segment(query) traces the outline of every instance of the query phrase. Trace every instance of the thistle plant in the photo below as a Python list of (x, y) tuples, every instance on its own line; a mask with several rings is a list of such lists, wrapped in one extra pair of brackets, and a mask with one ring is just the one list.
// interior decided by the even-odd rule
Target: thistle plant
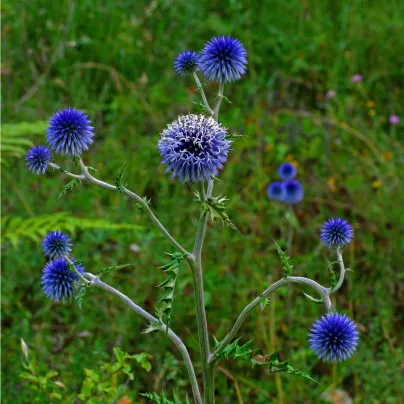
[[(240, 342), (239, 332), (249, 313), (258, 307), (262, 310), (269, 304), (271, 295), (279, 288), (295, 284), (312, 288), (317, 296), (305, 295), (310, 302), (321, 303), (326, 312), (308, 331), (308, 344), (319, 359), (328, 362), (336, 362), (348, 359), (358, 346), (358, 332), (354, 322), (344, 315), (336, 312), (329, 297), (342, 286), (347, 269), (344, 265), (342, 248), (353, 239), (352, 227), (344, 219), (336, 218), (328, 220), (321, 231), (321, 242), (336, 255), (340, 273), (329, 288), (309, 278), (292, 275), (293, 266), (285, 251), (276, 243), (283, 272), (283, 276), (260, 293), (242, 310), (231, 329), (220, 339), (210, 336), (205, 308), (202, 254), (208, 221), (217, 219), (223, 224), (236, 228), (226, 210), (227, 197), (213, 193), (215, 181), (223, 169), (234, 145), (234, 140), (219, 121), (219, 113), (224, 97), (224, 84), (239, 80), (246, 71), (247, 53), (240, 41), (234, 38), (223, 36), (209, 40), (200, 54), (191, 50), (180, 53), (173, 64), (179, 76), (193, 76), (202, 98), (204, 113), (181, 116), (162, 130), (157, 148), (167, 172), (175, 180), (192, 188), (200, 209), (199, 224), (192, 247), (184, 246), (163, 225), (152, 210), (149, 200), (128, 189), (124, 178), (124, 168), (117, 176), (114, 184), (102, 181), (82, 158), (82, 153), (90, 148), (95, 135), (89, 119), (85, 113), (74, 108), (63, 109), (50, 118), (47, 138), (48, 146), (35, 146), (28, 153), (26, 158), (28, 169), (37, 174), (45, 174), (51, 168), (73, 180), (63, 187), (62, 194), (85, 182), (118, 193), (123, 197), (133, 199), (137, 210), (142, 210), (170, 242), (175, 250), (167, 254), (168, 263), (161, 267), (166, 277), (159, 287), (164, 290), (164, 295), (156, 305), (155, 313), (151, 314), (125, 295), (101, 279), (106, 273), (128, 266), (124, 264), (92, 271), (84, 269), (85, 263), (72, 257), (74, 249), (70, 236), (56, 229), (43, 239), (43, 250), (49, 261), (43, 270), (42, 285), (45, 295), (56, 302), (72, 299), (81, 307), (89, 289), (95, 287), (117, 296), (148, 323), (144, 333), (161, 331), (161, 338), (168, 337), (180, 351), (189, 377), (194, 402), (212, 404), (215, 400), (215, 367), (219, 361), (229, 359), (246, 360), (251, 366), (266, 366), (271, 373), (283, 372), (313, 380), (308, 374), (294, 368), (286, 361), (281, 361), (275, 352), (262, 353), (252, 347), (252, 341)], [(170, 327), (178, 275), (187, 265), (192, 273), (202, 377), (199, 384), (190, 355), (184, 342)], [(268, 197), (292, 206), (303, 199), (303, 187), (295, 178), (297, 169), (288, 162), (279, 167), (278, 174), (282, 182), (273, 182), (268, 188)], [(211, 106), (198, 75), (200, 71), (211, 81), (218, 82), (218, 93)], [(55, 154), (71, 156), (79, 172), (73, 173), (62, 168), (52, 160), (51, 151)], [(158, 392), (144, 394), (151, 399), (158, 400)]]

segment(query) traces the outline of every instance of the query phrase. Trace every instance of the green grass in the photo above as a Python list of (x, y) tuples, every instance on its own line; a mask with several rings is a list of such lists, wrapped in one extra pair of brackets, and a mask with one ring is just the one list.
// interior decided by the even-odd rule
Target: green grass
[[(298, 288), (293, 288), (292, 307), (287, 303), (287, 290), (279, 291), (263, 313), (254, 312), (240, 331), (243, 343), (253, 338), (253, 345), (267, 355), (275, 348), (298, 369), (308, 372), (321, 383), (317, 385), (297, 376), (281, 375), (284, 403), (321, 402), (324, 391), (345, 390), (356, 402), (398, 403), (403, 395), (400, 379), (402, 304), (402, 191), (399, 174), (403, 164), (402, 125), (390, 126), (387, 117), (393, 113), (403, 117), (403, 6), (397, 1), (223, 1), (89, 1), (5, 1), (2, 7), (3, 150), (2, 163), (3, 216), (25, 219), (68, 212), (69, 218), (58, 225), (72, 231), (75, 255), (91, 270), (131, 262), (135, 266), (107, 276), (108, 281), (151, 312), (162, 292), (154, 287), (164, 279), (159, 267), (166, 263), (164, 252), (174, 252), (171, 246), (130, 201), (120, 195), (85, 184), (58, 201), (56, 196), (68, 181), (54, 172), (39, 178), (25, 170), (23, 156), (30, 143), (45, 143), (44, 121), (58, 109), (71, 104), (88, 112), (95, 125), (96, 141), (84, 160), (99, 170), (100, 177), (111, 183), (127, 160), (126, 177), (132, 190), (152, 200), (152, 209), (182, 244), (190, 248), (197, 226), (198, 208), (191, 188), (169, 180), (155, 147), (162, 128), (182, 113), (198, 111), (199, 94), (192, 80), (177, 77), (172, 67), (176, 53), (189, 48), (199, 50), (211, 36), (225, 34), (236, 36), (246, 45), (249, 61), (248, 74), (239, 82), (226, 86), (225, 93), (233, 103), (222, 105), (220, 120), (232, 133), (240, 134), (215, 191), (230, 198), (228, 214), (242, 234), (216, 224), (210, 226), (204, 250), (206, 302), (211, 335), (222, 339), (244, 306), (282, 273), (272, 238), (284, 243), (289, 219), (284, 208), (266, 199), (266, 185), (276, 177), (276, 167), (286, 159), (298, 163), (298, 176), (305, 188), (305, 198), (295, 211), (297, 221), (291, 257), (295, 273), (307, 275), (325, 284), (329, 282), (325, 257), (333, 258), (319, 246), (318, 231), (325, 219), (339, 214), (354, 224), (355, 240), (345, 252), (345, 261), (354, 271), (336, 297), (337, 308), (353, 317), (361, 329), (361, 342), (356, 356), (336, 368), (316, 362), (307, 345), (307, 330), (323, 309), (305, 300)], [(40, 244), (42, 225), (31, 234), (29, 225), (13, 228), (8, 220), (1, 231), (14, 237), (3, 241), (2, 324), (2, 394), (5, 402), (28, 403), (36, 396), (40, 402), (50, 402), (43, 393), (33, 393), (19, 375), (24, 370), (19, 338), (24, 338), (43, 375), (51, 368), (66, 387), (59, 390), (67, 403), (82, 384), (85, 368), (96, 369), (112, 359), (115, 345), (130, 353), (149, 352), (153, 357), (151, 374), (139, 369), (124, 394), (135, 403), (144, 400), (136, 393), (163, 389), (184, 398), (190, 390), (179, 354), (162, 335), (141, 335), (145, 325), (117, 299), (93, 289), (85, 299), (82, 312), (73, 304), (53, 304), (41, 293), (40, 276), (45, 263)], [(224, 360), (217, 372), (217, 402), (236, 402), (239, 388), (245, 403), (282, 402), (274, 376), (259, 368)], [(199, 375), (191, 275), (185, 264), (179, 274), (172, 324), (190, 348)], [(349, 78), (359, 72), (365, 77), (361, 84), (351, 84)], [(80, 226), (80, 220), (104, 222), (104, 226)], [(338, 93), (328, 104), (323, 97), (330, 88)], [(212, 99), (218, 88), (207, 83), (207, 93)], [(120, 386), (126, 378), (118, 375), (110, 383)], [(57, 160), (67, 169), (72, 168), (69, 160)], [(133, 224), (133, 228), (116, 228), (113, 224)], [(137, 254), (128, 247), (133, 243), (140, 247)]]

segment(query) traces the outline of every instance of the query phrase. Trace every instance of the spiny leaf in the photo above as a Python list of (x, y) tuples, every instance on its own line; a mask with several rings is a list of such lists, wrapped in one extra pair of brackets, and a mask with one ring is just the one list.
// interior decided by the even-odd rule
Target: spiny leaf
[(92, 167), (88, 166), (87, 165), (87, 170), (90, 172), (95, 174), (98, 173), (98, 170)]
[(200, 107), (201, 111), (205, 113), (210, 114), (210, 112), (206, 106), (205, 106), (203, 102), (192, 102), (195, 104)]
[(112, 266), (101, 269), (96, 272), (96, 275), (101, 275), (113, 272), (129, 266), (134, 265), (129, 263), (127, 264), (120, 265), (114, 266)]
[(215, 102), (216, 104), (221, 100), (225, 102), (230, 104), (232, 103), (229, 98), (223, 95), (217, 95), (215, 98)]
[(231, 140), (232, 141), (236, 139), (244, 136), (245, 135), (233, 134), (228, 133), (225, 135), (225, 139), (227, 140)]
[[(217, 357), (223, 357), (227, 359), (235, 359), (242, 358), (250, 360), (254, 352), (250, 346), (252, 341), (249, 341), (243, 345), (239, 345), (238, 343), (241, 337), (226, 346), (223, 350)], [(216, 349), (220, 343), (214, 337), (215, 345)]]
[(127, 186), (128, 184), (128, 183), (123, 181), (123, 174), (125, 169), (127, 165), (127, 161), (120, 171), (114, 182), (118, 192), (122, 194), (124, 193), (123, 188)]
[(181, 404), (181, 401), (174, 395), (174, 399), (173, 401), (168, 399), (164, 392), (162, 392), (160, 396), (155, 392), (151, 393), (141, 393), (141, 395), (147, 398), (152, 402), (158, 404)]
[(290, 265), (288, 261), (290, 257), (287, 257), (286, 254), (276, 242), (274, 239), (274, 241), (278, 254), (280, 258), (281, 263), (284, 271), (284, 278), (286, 278), (291, 274), (293, 267), (294, 266)]
[(338, 264), (338, 261), (328, 261), (327, 259), (327, 267), (330, 273), (331, 281), (331, 290), (334, 289), (337, 283), (336, 275), (334, 270), (333, 269), (334, 265)]
[(265, 308), (271, 301), (271, 299), (269, 299), (261, 295), (260, 296), (260, 311), (262, 312)]
[(67, 193), (71, 191), (75, 188), (79, 186), (81, 183), (82, 182), (78, 179), (76, 178), (72, 178), (74, 179), (64, 186), (58, 196), (58, 200), (59, 199), (65, 195)]
[[(134, 206), (136, 211), (143, 211), (144, 209), (144, 208), (140, 203), (136, 203)], [(151, 204), (151, 199), (146, 198), (148, 197), (144, 197), (142, 198), (146, 205), (150, 206)]]
[(198, 202), (202, 209), (204, 214), (209, 214), (211, 221), (220, 220), (222, 224), (228, 226), (237, 231), (239, 230), (236, 227), (231, 221), (228, 216), (226, 209), (225, 202), (229, 200), (225, 197), (221, 197), (220, 195), (216, 197), (210, 197), (206, 199), (201, 198), (199, 192), (195, 192), (197, 202)]
[(80, 309), (81, 311), (84, 298), (86, 295), (90, 287), (90, 284), (86, 283), (82, 283), (75, 297), (76, 304), (77, 304)]
[(172, 306), (174, 298), (174, 292), (179, 269), (182, 261), (184, 260), (185, 256), (180, 253), (176, 253), (172, 254), (166, 253), (171, 259), (169, 263), (159, 268), (166, 272), (166, 279), (157, 286), (157, 287), (165, 289), (165, 292), (163, 296), (159, 301), (161, 304), (157, 310), (160, 321), (166, 323), (166, 331), (168, 332), (171, 320)]

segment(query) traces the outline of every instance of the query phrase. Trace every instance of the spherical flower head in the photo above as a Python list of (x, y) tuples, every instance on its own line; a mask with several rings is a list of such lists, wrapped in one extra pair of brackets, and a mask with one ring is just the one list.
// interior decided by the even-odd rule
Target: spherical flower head
[(330, 248), (334, 246), (340, 246), (348, 244), (352, 240), (353, 236), (353, 231), (351, 225), (347, 221), (340, 218), (332, 218), (325, 222), (321, 230), (320, 234), (321, 240), (326, 247)]
[(207, 78), (212, 81), (216, 80), (223, 83), (239, 80), (246, 70), (247, 60), (247, 53), (241, 42), (237, 39), (228, 36), (214, 37), (206, 44), (201, 54), (200, 63), (201, 69)]
[(83, 111), (79, 111), (74, 108), (66, 108), (56, 113), (50, 118), (48, 130), (47, 141), (51, 149), (52, 150), (63, 155), (74, 156), (80, 156), (82, 152), (88, 150), (89, 145), (93, 143), (93, 127), (90, 126), (91, 122)]
[(303, 188), (299, 181), (292, 179), (291, 180), (287, 180), (282, 183), (284, 190), (283, 202), (287, 204), (296, 204), (300, 202), (303, 198), (304, 194)]
[(351, 77), (351, 82), (353, 83), (357, 83), (362, 81), (363, 77), (361, 74), (356, 74)]
[(280, 178), (283, 180), (288, 180), (294, 178), (296, 175), (296, 168), (290, 163), (284, 163), (280, 165), (278, 171), (279, 178)]
[(359, 338), (359, 333), (355, 324), (350, 318), (345, 315), (337, 313), (332, 313), (324, 316), (313, 324), (309, 336), (309, 341), (311, 348), (318, 357), (325, 362), (339, 362), (345, 360), (351, 356), (356, 349)]
[(284, 196), (284, 188), (281, 182), (275, 181), (268, 185), (267, 192), (269, 198), (272, 200), (278, 201), (282, 201)]
[[(70, 270), (66, 261), (64, 258), (57, 258), (57, 259), (49, 262), (43, 270), (42, 281), (42, 288), (46, 296), (56, 302), (61, 300), (63, 301), (69, 298), (73, 295), (75, 289), (76, 283), (79, 279), (78, 275), (74, 272)], [(81, 273), (84, 273), (84, 268), (79, 264), (75, 264), (76, 269)]]
[(58, 231), (49, 232), (44, 239), (42, 244), (44, 253), (51, 259), (62, 257), (70, 254), (71, 250), (70, 246), (72, 246), (70, 237), (66, 234)]
[(40, 146), (35, 146), (30, 149), (27, 153), (25, 160), (26, 160), (26, 165), (30, 171), (36, 174), (44, 174), (47, 170), (52, 158), (49, 150), (47, 147), (39, 145)]
[(399, 116), (395, 115), (391, 115), (389, 118), (389, 122), (391, 125), (395, 125), (399, 123), (400, 121), (400, 120)]
[(189, 75), (195, 72), (199, 69), (199, 56), (196, 52), (188, 50), (183, 52), (178, 55), (174, 63), (174, 67), (177, 73), (181, 76)]
[(216, 176), (226, 163), (231, 141), (226, 139), (227, 132), (225, 128), (218, 123), (211, 117), (208, 118), (202, 115), (188, 114), (190, 115), (181, 116), (167, 127), (162, 133), (157, 147), (162, 157), (162, 164), (168, 164), (166, 172), (172, 171), (172, 178), (178, 177), (182, 182), (189, 183), (199, 183), (205, 180), (209, 180), (212, 176)]

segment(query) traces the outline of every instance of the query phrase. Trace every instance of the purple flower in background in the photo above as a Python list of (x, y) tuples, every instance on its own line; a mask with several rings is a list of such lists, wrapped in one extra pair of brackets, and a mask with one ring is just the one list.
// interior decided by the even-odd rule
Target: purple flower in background
[(332, 89), (330, 91), (329, 89), (325, 95), (325, 100), (329, 100), (335, 97), (336, 95), (336, 91)]
[[(70, 298), (73, 294), (75, 289), (75, 285), (79, 278), (77, 274), (70, 270), (65, 259), (63, 258), (59, 258), (50, 262), (43, 268), (42, 283), (42, 288), (46, 296), (56, 302)], [(75, 264), (76, 269), (81, 273), (85, 272), (84, 269), (80, 264)], [(73, 263), (74, 259), (72, 259)]]
[(391, 125), (395, 125), (399, 123), (400, 121), (400, 120), (399, 116), (395, 115), (391, 115), (389, 118), (389, 122)]
[(209, 180), (212, 176), (216, 176), (227, 160), (228, 153), (230, 148), (231, 141), (226, 138), (227, 133), (226, 129), (210, 117), (208, 118), (202, 115), (188, 114), (190, 115), (181, 116), (167, 127), (162, 133), (157, 147), (162, 157), (162, 164), (168, 164), (166, 172), (172, 171), (172, 178), (178, 177), (182, 182), (191, 183), (203, 182), (205, 179)]
[(303, 188), (299, 181), (292, 179), (289, 180), (285, 181), (282, 184), (282, 185), (284, 189), (284, 193), (282, 201), (286, 203), (287, 204), (295, 204), (299, 202), (303, 199), (304, 193)]
[(332, 313), (324, 316), (315, 322), (310, 330), (309, 339), (310, 347), (319, 358), (325, 362), (331, 362), (335, 363), (345, 360), (351, 356), (356, 349), (358, 344), (359, 336), (356, 325), (350, 318), (345, 315), (336, 313)]
[(297, 170), (293, 164), (287, 162), (280, 165), (278, 171), (278, 175), (282, 180), (286, 180), (294, 178), (296, 175)]
[(25, 160), (26, 160), (26, 165), (31, 172), (38, 174), (43, 174), (47, 171), (49, 163), (51, 162), (51, 154), (48, 148), (44, 146), (38, 145), (40, 146), (35, 146), (30, 149), (27, 153)]
[(188, 50), (183, 52), (178, 55), (174, 63), (174, 67), (177, 73), (181, 76), (191, 74), (197, 71), (199, 67), (199, 56), (196, 52)]
[(45, 254), (51, 259), (58, 258), (70, 254), (71, 250), (71, 245), (72, 247), (70, 236), (62, 232), (57, 231), (53, 231), (48, 233), (44, 239), (42, 244)]
[(88, 150), (88, 146), (93, 143), (92, 137), (94, 136), (93, 127), (90, 126), (91, 122), (83, 111), (79, 111), (74, 108), (66, 108), (54, 114), (50, 119), (49, 123), (47, 140), (51, 150), (52, 150), (63, 155), (76, 156), (81, 155), (83, 151)]
[(363, 77), (361, 74), (356, 74), (351, 77), (351, 82), (353, 83), (357, 83), (361, 81), (362, 81)]
[(206, 44), (201, 54), (200, 63), (201, 69), (206, 77), (211, 81), (228, 82), (239, 80), (246, 70), (247, 60), (247, 53), (241, 42), (237, 39), (228, 36), (214, 37)]
[(269, 198), (273, 200), (279, 201), (283, 201), (284, 193), (284, 188), (281, 182), (275, 181), (270, 184), (267, 189), (267, 193)]
[(353, 237), (353, 231), (351, 225), (347, 221), (340, 218), (332, 218), (325, 222), (321, 230), (320, 235), (321, 240), (326, 247), (330, 248), (334, 246), (339, 246), (349, 244)]

